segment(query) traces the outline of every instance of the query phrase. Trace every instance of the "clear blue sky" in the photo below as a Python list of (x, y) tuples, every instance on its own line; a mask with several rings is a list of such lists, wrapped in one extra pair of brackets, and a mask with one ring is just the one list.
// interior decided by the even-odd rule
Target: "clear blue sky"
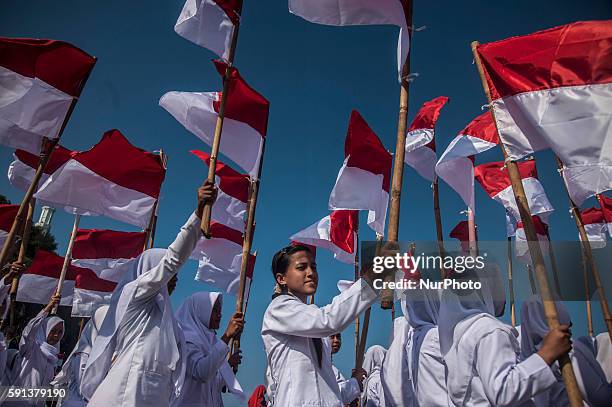
[[(271, 101), (271, 108), (254, 247), (259, 252), (243, 343), (245, 360), (238, 378), (248, 393), (264, 379), (265, 356), (259, 331), (262, 317), (274, 285), (269, 266), (273, 252), (288, 243), (288, 236), (327, 215), (327, 201), (343, 159), (343, 146), (350, 109), (359, 110), (390, 151), (395, 148), (399, 89), (396, 79), (395, 57), (397, 29), (391, 26), (333, 27), (312, 24), (288, 13), (286, 1), (245, 1), (236, 64), (248, 82)], [(109, 1), (101, 2), (4, 0), (0, 5), (0, 36), (62, 39), (75, 44), (99, 59), (61, 141), (71, 149), (88, 149), (107, 129), (118, 128), (137, 146), (150, 150), (162, 148), (169, 154), (168, 175), (162, 190), (156, 246), (166, 247), (195, 206), (195, 189), (206, 175), (206, 168), (187, 151), (194, 148), (209, 149), (158, 106), (158, 98), (169, 90), (196, 91), (220, 90), (220, 81), (210, 61), (215, 55), (179, 37), (172, 29), (184, 1)], [(421, 74), (411, 86), (410, 120), (422, 102), (444, 94), (452, 100), (443, 110), (437, 129), (439, 152), (475, 116), (486, 101), (470, 54), (470, 40), (487, 42), (579, 20), (612, 18), (612, 6), (608, 0), (592, 0), (583, 2), (518, 0), (504, 3), (474, 0), (459, 2), (414, 2), (414, 24), (428, 28), (415, 34), (412, 56), (412, 71)], [(402, 198), (400, 239), (405, 240), (435, 240), (435, 232), (429, 184), (408, 167), (405, 172)], [(552, 217), (552, 237), (559, 240), (577, 239), (573, 221), (567, 214), (566, 196), (549, 153), (538, 154), (540, 177), (557, 212)], [(479, 236), (481, 240), (504, 240), (504, 211), (477, 187)], [(326, 304), (336, 292), (336, 280), (352, 277), (353, 267), (334, 261), (329, 253), (319, 250), (320, 286), (316, 303)], [(457, 194), (442, 183), (441, 202), (445, 234), (463, 217), (460, 213), (464, 206)], [(210, 287), (193, 281), (196, 264), (192, 261), (181, 270), (178, 289), (172, 297), (175, 307), (190, 293)], [(388, 345), (390, 317), (375, 307), (368, 344)], [(65, 250), (72, 219), (65, 213), (57, 213), (53, 226), (61, 254)], [(352, 362), (352, 327), (346, 330), (343, 349), (334, 362), (348, 376)], [(100, 218), (85, 218), (82, 227), (134, 230), (131, 226)], [(571, 304), (576, 334), (585, 334), (583, 304)], [(0, 191), (17, 203), (23, 195), (0, 177)], [(5, 169), (11, 161), (11, 151), (0, 146), (0, 162)], [(502, 159), (499, 151), (493, 150), (478, 159), (483, 162)], [(224, 323), (233, 308), (234, 299), (227, 296), (224, 306)], [(594, 306), (597, 332), (604, 329), (597, 302)], [(361, 239), (373, 239), (373, 232), (363, 229)], [(238, 405), (228, 398), (227, 405)]]

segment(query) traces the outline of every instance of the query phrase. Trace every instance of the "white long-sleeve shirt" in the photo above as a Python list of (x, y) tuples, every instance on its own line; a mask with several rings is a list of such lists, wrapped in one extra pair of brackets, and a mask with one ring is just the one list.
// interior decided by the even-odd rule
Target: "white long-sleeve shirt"
[(348, 289), (334, 298), (331, 304), (320, 308), (313, 304), (307, 305), (293, 295), (280, 295), (272, 300), (265, 313), (262, 326), (262, 335), (270, 371), (268, 387), (271, 405), (278, 407), (342, 407), (341, 395), (332, 366), (330, 358), (323, 357), (319, 367), (312, 338), (324, 338), (342, 331), (352, 323), (356, 317), (376, 300), (377, 296), (373, 289), (363, 280), (359, 280)]
[(358, 383), (356, 379), (352, 377), (347, 380), (333, 364), (332, 368), (335, 374), (338, 385), (340, 389), (341, 399), (342, 403), (346, 405), (349, 404), (360, 396), (360, 388)]

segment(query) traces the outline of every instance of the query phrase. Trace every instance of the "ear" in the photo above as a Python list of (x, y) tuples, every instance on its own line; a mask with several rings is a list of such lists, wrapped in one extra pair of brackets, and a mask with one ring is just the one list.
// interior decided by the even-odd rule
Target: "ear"
[(280, 273), (277, 273), (275, 277), (276, 279), (277, 284), (281, 285), (285, 285), (286, 283), (286, 276)]

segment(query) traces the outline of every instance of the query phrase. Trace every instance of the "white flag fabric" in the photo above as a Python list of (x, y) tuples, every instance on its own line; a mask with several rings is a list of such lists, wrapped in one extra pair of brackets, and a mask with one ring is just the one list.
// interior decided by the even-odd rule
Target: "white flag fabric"
[(444, 96), (440, 96), (423, 104), (414, 119), (407, 132), (404, 161), (418, 172), (424, 178), (432, 182), (436, 179), (435, 168), (437, 158), (436, 153), (435, 134), (434, 129), (442, 107), (448, 102), (449, 98)]
[[(217, 160), (215, 176), (215, 183), (218, 188), (217, 198), (212, 208), (211, 219), (241, 232), (245, 232), (246, 224), (247, 206), (250, 182), (248, 174), (241, 174), (219, 160)], [(210, 167), (210, 155), (204, 152), (197, 150), (190, 151)]]
[[(211, 239), (201, 238), (193, 252), (191, 258), (199, 262), (195, 280), (204, 282), (212, 285), (224, 291), (225, 293), (235, 295), (239, 289), (240, 277), (240, 271), (242, 259), (242, 251), (243, 237), (242, 233), (217, 222), (211, 222)], [(255, 260), (255, 256), (250, 253), (247, 265), (247, 277), (252, 279)]]
[(501, 138), (506, 146), (510, 158), (516, 160), (541, 150), (552, 149), (564, 164), (563, 175), (572, 200), (579, 206), (588, 197), (612, 188), (612, 150), (609, 146), (612, 138), (612, 59), (610, 55), (610, 43), (612, 39), (612, 20), (577, 22), (526, 35), (480, 45), (477, 50), (482, 61), (491, 94), (492, 104)]
[(493, 118), (490, 112), (485, 112), (476, 118), (465, 127), (451, 142), (438, 161), (435, 170), (437, 175), (442, 179), (458, 193), (466, 204), (475, 212), (474, 189), (474, 156), (495, 147), (499, 142), (497, 132)]
[[(515, 234), (515, 255), (517, 259), (525, 263), (532, 264), (531, 258), (529, 250), (529, 246), (523, 226), (523, 222), (518, 222)], [(549, 244), (550, 244), (548, 232), (548, 225), (537, 215), (532, 217), (536, 232), (543, 255), (546, 255), (549, 249)]]
[(239, 22), (242, 5), (242, 0), (187, 0), (179, 16), (174, 28), (177, 33), (186, 39), (196, 44), (206, 48), (213, 52), (220, 57), (226, 60), (228, 59), (232, 33)]
[[(219, 151), (237, 164), (256, 179), (263, 145), (267, 130), (269, 102), (246, 83), (236, 68), (231, 68), (230, 82), (228, 90), (221, 140)], [(178, 122), (208, 145), (212, 146), (221, 98), (221, 92), (178, 92), (174, 91), (167, 93), (161, 97), (159, 104), (173, 116)], [(219, 60), (214, 62), (221, 77), (225, 72), (227, 65)]]
[(56, 205), (74, 207), (79, 213), (103, 215), (120, 221), (138, 226), (145, 229), (148, 225), (165, 176), (165, 170), (158, 155), (150, 153), (133, 146), (118, 130), (110, 130), (104, 134), (101, 141), (89, 150), (73, 154), (70, 160), (51, 175), (35, 194), (36, 198)]
[(20, 205), (0, 204), (0, 248), (2, 248), (11, 229), (18, 211)]
[(0, 37), (0, 144), (38, 154), (41, 149), (43, 136), (52, 139), (58, 137), (61, 126), (74, 97), (78, 97), (83, 85), (95, 63), (95, 59), (83, 51), (63, 41), (39, 39), (10, 38)]
[(328, 205), (330, 210), (369, 210), (367, 225), (380, 235), (384, 235), (384, 230), (389, 197), (392, 160), (392, 156), (384, 147), (382, 143), (358, 112), (354, 110), (351, 114), (348, 130), (345, 142), (345, 160), (336, 180), (336, 184), (331, 192)]
[(290, 237), (290, 240), (301, 243), (329, 250), (334, 253), (334, 258), (342, 262), (350, 264), (354, 264), (355, 260), (355, 244), (357, 240), (356, 231), (356, 227), (358, 220), (358, 211), (337, 210), (305, 229), (298, 232)]
[[(39, 163), (39, 155), (32, 154), (24, 150), (16, 150), (14, 154), (14, 160), (10, 165), (8, 171), (8, 179), (10, 184), (16, 188), (25, 191), (28, 189), (34, 178), (35, 173)], [(39, 182), (39, 186), (43, 185), (50, 175), (66, 163), (71, 157), (72, 151), (61, 146), (57, 145), (54, 149), (44, 169)]]
[[(503, 162), (494, 162), (480, 165), (475, 168), (475, 178), (491, 198), (504, 206), (507, 212), (516, 220), (521, 219), (517, 204), (515, 199), (507, 169)], [(530, 160), (517, 163), (520, 175), (524, 188), (530, 211), (532, 215), (539, 215), (546, 222), (549, 214), (555, 210), (549, 201), (543, 187), (538, 178), (535, 160)]]
[[(609, 231), (603, 211), (599, 208), (589, 208), (580, 211), (581, 213), (581, 218), (590, 244), (592, 248), (596, 249), (605, 247), (607, 242), (606, 235), (606, 230)], [(581, 239), (579, 234), (579, 239)]]
[(407, 25), (409, 9), (404, 9), (403, 1), (395, 0), (289, 0), (289, 11), (311, 22), (320, 24), (338, 26), (365, 25), (395, 25), (400, 27), (397, 49), (397, 56), (398, 72), (400, 76), (409, 52), (410, 34)]

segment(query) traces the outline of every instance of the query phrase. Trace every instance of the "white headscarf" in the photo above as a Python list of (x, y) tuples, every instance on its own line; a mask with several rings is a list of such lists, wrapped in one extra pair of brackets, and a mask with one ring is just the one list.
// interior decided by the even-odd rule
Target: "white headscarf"
[[(366, 404), (369, 386), (369, 383), (374, 380), (379, 380), (382, 367), (386, 352), (385, 348), (379, 345), (373, 345), (366, 351), (362, 367), (366, 372), (367, 376), (363, 384), (363, 391), (361, 403), (365, 406)], [(384, 397), (384, 394), (379, 396)]]
[(64, 321), (59, 317), (55, 316), (51, 316), (46, 318), (39, 328), (36, 333), (36, 341), (39, 346), (41, 351), (47, 359), (51, 364), (56, 364), (58, 360), (57, 356), (59, 352), (60, 348), (60, 344), (63, 334), (55, 345), (52, 345), (47, 342), (48, 335), (53, 328), (59, 324), (64, 324)]
[[(175, 314), (186, 341), (197, 346), (207, 353), (212, 349), (219, 340), (213, 330), (209, 328), (213, 308), (216, 302), (222, 303), (222, 294), (218, 292), (197, 292), (186, 298)], [(242, 400), (246, 399), (242, 389), (235, 376), (229, 364), (225, 360), (219, 370), (220, 375), (223, 379), (228, 390)]]
[[(134, 259), (119, 266), (117, 270), (118, 274), (123, 276), (113, 292), (108, 310), (97, 337), (93, 342), (81, 385), (81, 394), (88, 399), (92, 397), (95, 391), (102, 382), (110, 369), (113, 356), (117, 350), (117, 332), (124, 320), (129, 305), (134, 297), (137, 286), (137, 278), (143, 274), (159, 266), (166, 253), (166, 249), (149, 249), (144, 252)], [(155, 346), (150, 352), (156, 355), (157, 361), (167, 367), (172, 372), (172, 379), (175, 389), (175, 394), (179, 394), (184, 379), (185, 365), (181, 357), (182, 344), (184, 340), (174, 318), (166, 286), (156, 296), (155, 301), (162, 314), (161, 324), (157, 332), (158, 338), (153, 342)]]
[[(411, 329), (407, 317), (402, 316), (395, 318), (393, 326), (393, 336), (392, 341), (386, 353), (380, 375), (383, 388), (386, 405), (395, 406), (404, 406), (409, 407), (413, 405), (414, 401), (414, 394), (412, 390), (412, 386), (408, 383), (410, 379), (408, 367), (408, 359), (406, 349), (407, 340)], [(404, 297), (402, 297), (402, 304), (406, 303)]]
[[(521, 352), (524, 359), (538, 351), (545, 336), (550, 330), (544, 313), (544, 309), (542, 301), (539, 295), (533, 295), (525, 300), (521, 306)], [(561, 302), (555, 302), (558, 318), (560, 324), (570, 324), (570, 317), (565, 305)]]

